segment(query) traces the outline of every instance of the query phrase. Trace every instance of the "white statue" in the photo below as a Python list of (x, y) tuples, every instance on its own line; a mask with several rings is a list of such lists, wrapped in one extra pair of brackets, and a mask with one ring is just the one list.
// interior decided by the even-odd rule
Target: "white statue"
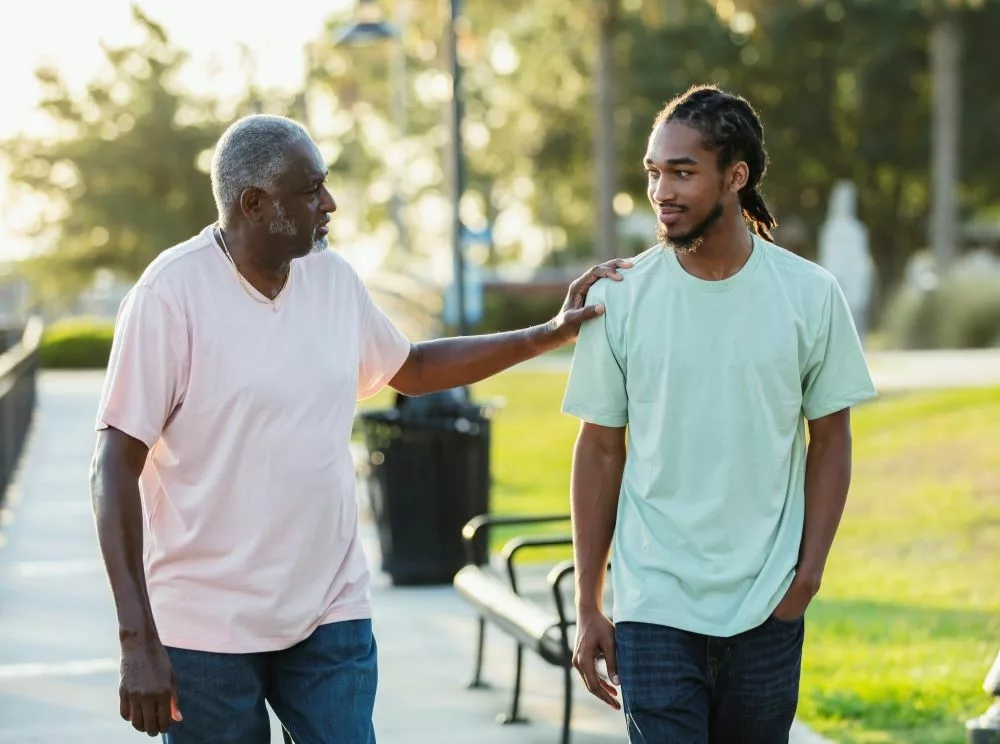
[(867, 229), (856, 216), (856, 189), (850, 181), (838, 181), (832, 190), (828, 215), (820, 230), (818, 262), (837, 279), (845, 296), (859, 334), (863, 339), (867, 332), (868, 316), (875, 278), (874, 264), (869, 251), (869, 241)]

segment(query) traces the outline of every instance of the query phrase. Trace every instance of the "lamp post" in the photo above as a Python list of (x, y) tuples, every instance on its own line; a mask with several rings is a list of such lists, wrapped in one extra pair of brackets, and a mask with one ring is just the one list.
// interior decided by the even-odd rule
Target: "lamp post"
[[(335, 30), (330, 39), (334, 46), (364, 46), (388, 40), (398, 41), (390, 63), (390, 82), (391, 114), (397, 137), (401, 141), (406, 132), (406, 111), (405, 88), (406, 68), (405, 53), (398, 42), (401, 35), (398, 27), (384, 20), (381, 11), (374, 0), (359, 0), (354, 20)], [(403, 176), (399, 157), (394, 157), (390, 168), (393, 184), (390, 206), (391, 218), (397, 229), (398, 238), (405, 251), (410, 251), (410, 240), (403, 216), (402, 202), (398, 185)]]
[(462, 242), (463, 234), (460, 212), (460, 201), (465, 189), (465, 178), (461, 129), (463, 114), (460, 92), (461, 66), (458, 57), (457, 32), (457, 22), (460, 16), (460, 0), (450, 0), (450, 20), (448, 32), (449, 40), (452, 85), (451, 98), (451, 109), (452, 147), (451, 156), (453, 197), (452, 201), (453, 215), (452, 238), (452, 248), (454, 268), (454, 282), (457, 303), (458, 335), (467, 334), (465, 284), (465, 268)]
[[(457, 303), (457, 328), (459, 335), (467, 334), (465, 283), (465, 266), (463, 250), (463, 231), (460, 214), (460, 201), (465, 189), (465, 175), (461, 131), (463, 113), (460, 94), (461, 68), (458, 57), (457, 24), (461, 14), (460, 0), (449, 0), (448, 48), (451, 71), (451, 97), (450, 126), (452, 131), (450, 157), (452, 196), (452, 238), (453, 280)], [(395, 27), (383, 20), (375, 0), (358, 0), (356, 20), (337, 29), (332, 40), (335, 45), (356, 45), (398, 38), (399, 32)]]
[(399, 31), (393, 25), (384, 21), (375, 0), (359, 0), (355, 20), (344, 25), (335, 31), (331, 39), (332, 43), (336, 46), (343, 45), (358, 45), (399, 38)]

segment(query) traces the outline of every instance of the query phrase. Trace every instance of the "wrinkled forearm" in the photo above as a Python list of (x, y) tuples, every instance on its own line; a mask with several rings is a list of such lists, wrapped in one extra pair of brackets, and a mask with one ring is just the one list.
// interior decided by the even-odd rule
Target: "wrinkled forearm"
[(143, 520), (138, 481), (134, 463), (130, 462), (105, 442), (99, 445), (91, 469), (91, 492), (95, 521), (99, 544), (114, 600), (118, 619), (120, 641), (125, 645), (130, 639), (155, 637), (157, 633), (148, 595), (143, 563)]

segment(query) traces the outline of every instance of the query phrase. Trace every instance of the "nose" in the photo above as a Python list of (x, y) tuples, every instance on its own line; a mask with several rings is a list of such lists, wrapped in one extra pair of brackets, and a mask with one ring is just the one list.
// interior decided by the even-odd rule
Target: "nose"
[(676, 190), (671, 187), (671, 180), (661, 174), (650, 184), (650, 197), (652, 201), (658, 204), (670, 203), (677, 200)]
[(337, 204), (334, 198), (328, 188), (324, 185), (322, 192), (322, 198), (320, 204), (320, 208), (324, 213), (329, 214), (335, 213), (337, 210)]

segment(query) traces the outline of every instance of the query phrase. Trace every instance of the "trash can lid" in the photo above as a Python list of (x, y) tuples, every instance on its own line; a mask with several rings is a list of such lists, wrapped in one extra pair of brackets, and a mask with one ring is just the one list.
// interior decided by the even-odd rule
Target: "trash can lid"
[(468, 388), (460, 387), (412, 397), (397, 393), (395, 400), (395, 407), (401, 416), (408, 418), (438, 417), (445, 416), (461, 416), (478, 415), (479, 407), (471, 403)]

